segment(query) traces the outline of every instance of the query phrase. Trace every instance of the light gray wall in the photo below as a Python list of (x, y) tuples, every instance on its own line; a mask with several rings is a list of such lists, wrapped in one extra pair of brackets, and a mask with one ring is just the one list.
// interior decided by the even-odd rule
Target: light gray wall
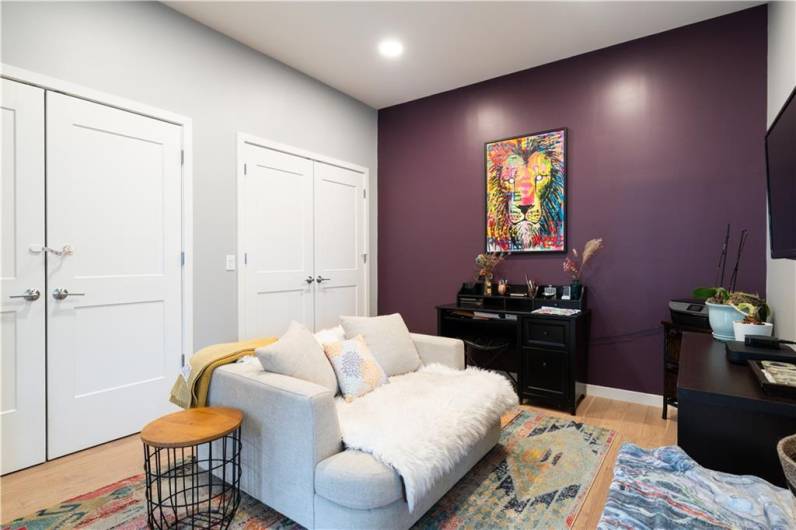
[(193, 119), (194, 167), (195, 348), (237, 338), (236, 272), (224, 272), (224, 255), (235, 253), (236, 219), (236, 132), (245, 132), (370, 168), (371, 234), (371, 309), (376, 310), (376, 227), (377, 111), (311, 78), (230, 39), (158, 3), (2, 3), (2, 62), (188, 116)]
[[(796, 3), (777, 1), (768, 4), (768, 92), (768, 124), (770, 125), (796, 84)], [(776, 336), (796, 341), (796, 261), (785, 259), (770, 259), (770, 242), (767, 248), (767, 300), (774, 312)]]

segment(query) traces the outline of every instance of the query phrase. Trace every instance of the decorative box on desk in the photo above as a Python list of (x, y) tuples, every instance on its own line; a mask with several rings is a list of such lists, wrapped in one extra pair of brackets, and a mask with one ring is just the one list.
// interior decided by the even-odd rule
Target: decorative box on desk
[[(578, 300), (570, 300), (501, 296), (483, 296), (478, 290), (482, 284), (461, 290), (455, 304), (437, 306), (439, 336), (462, 338), (467, 344), (467, 363), (489, 369), (500, 370), (516, 376), (515, 381), (520, 401), (526, 400), (556, 407), (574, 414), (578, 404), (585, 395), (590, 314), (586, 306), (585, 296)], [(579, 309), (581, 313), (571, 316), (532, 314), (533, 310), (544, 306)], [(559, 297), (562, 288), (558, 286)]]

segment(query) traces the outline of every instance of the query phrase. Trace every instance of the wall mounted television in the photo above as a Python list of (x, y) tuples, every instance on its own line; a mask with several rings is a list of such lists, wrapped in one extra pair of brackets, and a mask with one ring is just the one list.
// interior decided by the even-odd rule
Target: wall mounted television
[(765, 144), (766, 148), (769, 222), (772, 258), (787, 258), (796, 260), (796, 89), (795, 87), (766, 134)]

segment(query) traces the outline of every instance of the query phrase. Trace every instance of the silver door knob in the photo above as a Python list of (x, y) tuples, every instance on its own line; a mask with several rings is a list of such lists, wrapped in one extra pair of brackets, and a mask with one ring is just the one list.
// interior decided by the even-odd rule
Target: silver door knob
[(13, 295), (8, 297), (12, 299), (22, 298), (28, 301), (37, 301), (40, 297), (40, 291), (37, 289), (27, 289), (24, 294), (18, 295)]
[(85, 296), (85, 293), (78, 293), (70, 292), (65, 288), (55, 288), (52, 294), (54, 299), (59, 300), (63, 300), (70, 296)]
[(312, 276), (308, 276), (305, 280), (306, 283), (309, 284), (313, 283), (315, 280)]
[(325, 278), (319, 275), (318, 275), (316, 279), (317, 283), (321, 284), (322, 283), (325, 281), (329, 281), (332, 279), (328, 278)]

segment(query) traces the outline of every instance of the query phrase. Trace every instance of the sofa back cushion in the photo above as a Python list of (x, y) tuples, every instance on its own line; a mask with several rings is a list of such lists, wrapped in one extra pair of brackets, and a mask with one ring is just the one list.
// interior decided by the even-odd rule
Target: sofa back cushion
[(341, 324), (346, 334), (349, 339), (362, 335), (371, 352), (388, 376), (399, 375), (417, 370), (421, 365), (421, 360), (409, 331), (400, 314), (395, 314), (373, 317), (363, 317), (345, 316), (341, 317)]
[(334, 372), (319, 343), (307, 328), (296, 322), (291, 322), (285, 334), (276, 342), (256, 350), (256, 354), (264, 370), (293, 377), (321, 385), (336, 393), (337, 389), (337, 380)]
[(387, 382), (387, 375), (371, 353), (364, 339), (359, 335), (352, 339), (324, 344), (324, 350), (336, 374), (339, 387), (342, 394), (346, 401), (350, 401), (367, 393)]
[(328, 343), (337, 342), (345, 339), (345, 332), (340, 324), (334, 327), (323, 329), (314, 333), (315, 339), (320, 343), (322, 347)]

